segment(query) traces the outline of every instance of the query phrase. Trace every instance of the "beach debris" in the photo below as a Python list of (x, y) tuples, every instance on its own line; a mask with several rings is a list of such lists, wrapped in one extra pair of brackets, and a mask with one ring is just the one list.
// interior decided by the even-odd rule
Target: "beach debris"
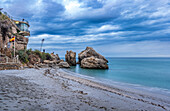
[(44, 73), (44, 75), (51, 74), (50, 71), (50, 69), (46, 69)]
[(67, 51), (65, 55), (65, 59), (67, 63), (71, 66), (76, 66), (76, 52), (71, 51)]
[(108, 61), (105, 57), (98, 53), (91, 47), (87, 47), (85, 50), (78, 54), (78, 56), (79, 62), (78, 62), (82, 68), (98, 69), (108, 69)]
[(70, 65), (66, 62), (61, 62), (57, 65), (61, 68), (70, 68)]
[(82, 91), (78, 91), (78, 93), (85, 95), (89, 94)]

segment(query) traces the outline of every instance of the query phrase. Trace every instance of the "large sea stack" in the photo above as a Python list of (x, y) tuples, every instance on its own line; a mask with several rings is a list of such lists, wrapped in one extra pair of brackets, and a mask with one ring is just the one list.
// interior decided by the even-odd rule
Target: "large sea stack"
[(76, 52), (71, 51), (67, 51), (65, 55), (65, 59), (67, 63), (71, 66), (76, 66)]
[(108, 69), (108, 61), (105, 57), (98, 53), (91, 47), (87, 47), (85, 50), (78, 54), (78, 57), (80, 65), (82, 68), (97, 69)]

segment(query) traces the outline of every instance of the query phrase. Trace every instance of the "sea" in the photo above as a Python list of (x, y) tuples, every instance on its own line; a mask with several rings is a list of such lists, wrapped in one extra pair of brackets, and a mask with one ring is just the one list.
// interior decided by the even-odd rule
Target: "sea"
[(67, 70), (73, 72), (82, 76), (92, 78), (112, 84), (120, 84), (127, 85), (131, 87), (140, 88), (145, 88), (148, 90), (154, 90), (166, 92), (169, 94), (170, 94), (170, 58), (153, 58), (129, 57), (120, 57), (122, 58), (114, 57), (107, 57), (108, 61), (109, 69), (104, 70), (98, 69), (82, 69), (78, 63), (76, 66), (71, 66), (71, 68)]

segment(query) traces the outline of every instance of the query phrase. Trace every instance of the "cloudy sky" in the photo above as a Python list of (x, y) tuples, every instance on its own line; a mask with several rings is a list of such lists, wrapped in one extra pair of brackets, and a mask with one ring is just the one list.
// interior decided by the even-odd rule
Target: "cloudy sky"
[(43, 47), (48, 52), (53, 52), (57, 53), (61, 56), (64, 56), (66, 50), (72, 50), (78, 53), (80, 52), (88, 46), (91, 46), (104, 56), (111, 57), (170, 57), (170, 0), (0, 0), (0, 7), (1, 7), (16, 19), (20, 19), (24, 18), (29, 21), (30, 25), (31, 36), (29, 38), (29, 43), (28, 48), (36, 49), (40, 49), (40, 44), (43, 37), (45, 40)]

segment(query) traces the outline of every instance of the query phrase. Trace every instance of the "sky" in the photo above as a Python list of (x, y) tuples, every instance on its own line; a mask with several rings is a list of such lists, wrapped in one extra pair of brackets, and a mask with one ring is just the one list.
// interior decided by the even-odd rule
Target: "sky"
[(15, 19), (21, 19), (23, 18), (29, 21), (31, 34), (29, 38), (28, 48), (36, 49), (40, 50), (41, 40), (45, 39), (43, 46), (43, 49), (50, 53), (53, 52), (57, 53), (63, 58), (67, 50), (72, 50), (78, 54), (88, 46), (94, 48), (98, 52), (103, 55), (107, 57), (170, 57), (170, 0), (0, 0), (0, 8), (2, 7), (4, 11), (8, 12)]

